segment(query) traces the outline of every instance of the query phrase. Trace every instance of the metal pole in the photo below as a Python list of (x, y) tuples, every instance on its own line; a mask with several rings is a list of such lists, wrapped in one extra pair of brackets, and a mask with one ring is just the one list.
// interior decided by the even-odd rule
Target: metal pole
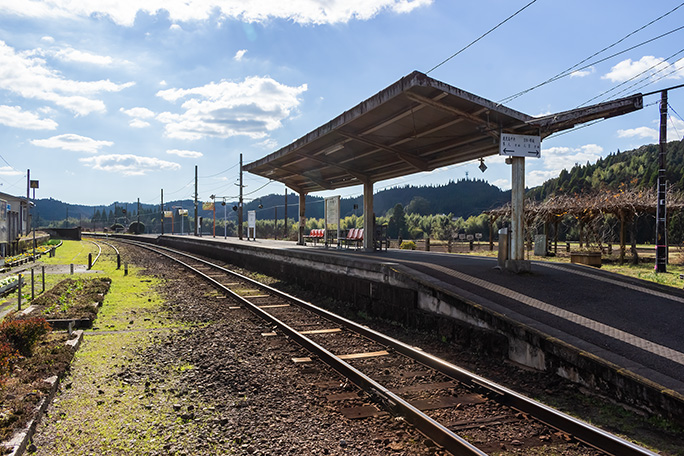
[(656, 257), (655, 272), (666, 272), (667, 256), (667, 240), (666, 217), (666, 196), (667, 186), (665, 173), (667, 141), (667, 107), (668, 99), (667, 90), (661, 91), (660, 118), (659, 162), (659, 170), (657, 184), (658, 199), (657, 202), (656, 227)]
[(299, 221), (298, 234), (298, 238), (297, 245), (305, 245), (304, 234), (306, 221), (305, 214), (305, 208), (306, 194), (300, 191), (299, 196)]
[(194, 235), (197, 236), (198, 234), (198, 167), (199, 166), (195, 165), (195, 184), (194, 207)]
[(140, 231), (140, 201), (138, 196), (137, 201), (137, 225), (136, 234), (141, 234)]
[(41, 266), (42, 272), (42, 288), (41, 293), (44, 293), (45, 291), (45, 266)]
[(241, 152), (240, 157), (239, 168), (239, 192), (238, 215), (238, 229), (239, 239), (243, 241), (243, 157)]
[(227, 205), (225, 201), (223, 202), (224, 210), (224, 239), (227, 239)]
[[(30, 224), (29, 225), (30, 219), (30, 203), (29, 199), (30, 195), (30, 169), (27, 169), (27, 195), (26, 193), (27, 215), (26, 213), (28, 219), (26, 221), (26, 235), (28, 235), (29, 234)], [(20, 230), (21, 232), (21, 228), (20, 226)]]
[[(33, 227), (33, 260), (35, 263), (35, 257), (37, 245), (36, 244), (36, 224), (34, 218), (35, 217), (31, 217), (31, 224)], [(33, 202), (35, 206), (35, 188), (33, 188)]]
[(278, 225), (277, 205), (274, 209), (274, 239), (277, 240), (277, 223)]
[(160, 207), (161, 215), (161, 235), (164, 235), (164, 204), (163, 189), (161, 189), (161, 203)]
[(35, 298), (35, 291), (34, 272), (34, 268), (31, 268), (31, 300), (33, 301)]

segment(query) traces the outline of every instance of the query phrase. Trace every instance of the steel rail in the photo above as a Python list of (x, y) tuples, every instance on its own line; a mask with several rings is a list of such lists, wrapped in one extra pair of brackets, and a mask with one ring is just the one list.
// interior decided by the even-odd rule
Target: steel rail
[[(282, 332), (367, 393), (381, 404), (394, 415), (404, 416), (405, 420), (413, 425), (421, 432), (456, 456), (488, 456), (486, 454), (456, 434), (380, 384), (315, 342), (228, 288), (208, 275), (185, 263), (157, 249), (172, 250), (157, 246), (153, 247), (143, 244), (135, 243), (140, 247), (145, 248), (170, 259), (199, 275), (243, 304), (251, 311), (265, 320), (277, 326)], [(259, 285), (264, 285), (199, 258), (193, 257), (184, 252), (173, 252), (183, 255), (200, 262), (222, 270)]]
[[(160, 246), (154, 247), (187, 257), (232, 275), (295, 303), (327, 319), (344, 326), (368, 338), (384, 345), (448, 376), (477, 391), (485, 394), (498, 402), (528, 414), (548, 425), (570, 435), (586, 444), (611, 455), (622, 456), (658, 456), (657, 454), (626, 440), (524, 396), (496, 383), (383, 334), (281, 291), (240, 274), (184, 252)], [(241, 301), (249, 304), (250, 308), (254, 307), (259, 310), (255, 313), (268, 315), (268, 319), (273, 318), (264, 311), (199, 271), (197, 272), (227, 291)], [(139, 246), (154, 250), (147, 245), (135, 243)], [(388, 391), (390, 397), (395, 395)], [(295, 340), (299, 337), (292, 335)]]
[(94, 266), (101, 255), (102, 251), (101, 245), (96, 242), (97, 241), (90, 240), (88, 241), (94, 244), (98, 247), (98, 253), (94, 260), (92, 262), (90, 266)]
[(99, 241), (106, 245), (112, 248), (118, 256), (120, 253), (117, 247), (109, 243), (104, 241)]

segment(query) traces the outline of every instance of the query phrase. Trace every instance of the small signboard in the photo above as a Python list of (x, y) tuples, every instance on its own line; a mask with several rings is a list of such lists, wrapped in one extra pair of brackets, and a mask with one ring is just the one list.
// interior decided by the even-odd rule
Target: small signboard
[(186, 209), (179, 209), (178, 212), (179, 215), (182, 216), (187, 216), (188, 214), (188, 210)]
[(202, 209), (204, 210), (213, 211), (215, 207), (214, 206), (214, 202), (203, 202), (202, 205)]
[(467, 238), (468, 241), (472, 241), (474, 240), (474, 236), (472, 234), (468, 234), (466, 238)]
[(171, 211), (164, 211), (163, 214), (164, 214), (164, 218), (172, 218), (173, 216), (173, 212)]
[(248, 228), (255, 228), (256, 226), (256, 211), (252, 210), (250, 211), (248, 211)]
[(541, 136), (522, 135), (502, 133), (500, 137), (500, 148), (499, 155), (518, 157), (527, 157), (540, 158), (541, 154)]
[(479, 240), (483, 237), (482, 233), (476, 233), (475, 236), (476, 239)]

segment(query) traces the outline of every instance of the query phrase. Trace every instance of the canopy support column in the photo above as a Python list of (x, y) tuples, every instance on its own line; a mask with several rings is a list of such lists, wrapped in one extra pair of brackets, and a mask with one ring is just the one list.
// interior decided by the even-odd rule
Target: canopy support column
[(526, 272), (530, 271), (530, 262), (524, 260), (524, 207), (525, 185), (524, 179), (525, 171), (525, 157), (511, 157), (512, 173), (511, 228), (511, 258), (506, 261), (506, 269), (515, 272)]
[(364, 193), (363, 198), (364, 206), (363, 210), (364, 220), (363, 225), (364, 229), (363, 238), (363, 251), (374, 251), (374, 220), (373, 197), (373, 182), (369, 180), (364, 183)]
[(297, 245), (305, 245), (304, 235), (305, 231), (306, 220), (305, 213), (305, 205), (306, 193), (300, 192), (299, 195), (299, 219), (298, 236)]

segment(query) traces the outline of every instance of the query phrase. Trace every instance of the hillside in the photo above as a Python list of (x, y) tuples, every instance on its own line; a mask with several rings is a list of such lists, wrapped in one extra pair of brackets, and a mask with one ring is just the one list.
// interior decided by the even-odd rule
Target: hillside
[[(593, 164), (576, 165), (570, 170), (563, 170), (558, 177), (547, 181), (543, 184), (528, 191), (528, 196), (538, 200), (542, 200), (554, 194), (578, 194), (607, 189), (616, 190), (622, 185), (627, 185), (634, 188), (655, 188), (657, 180), (659, 165), (658, 156), (660, 147), (656, 144), (650, 144), (631, 151), (612, 153)], [(672, 141), (667, 144), (666, 174), (668, 182), (675, 190), (684, 190), (684, 141)]]
[[(440, 186), (409, 186), (387, 189), (376, 193), (374, 203), (375, 213), (380, 216), (385, 214), (398, 203), (421, 214), (452, 214), (466, 218), (503, 204), (510, 199), (510, 192), (505, 192), (487, 182), (479, 180), (461, 180)], [(36, 200), (36, 204), (40, 225), (64, 221), (68, 214), (70, 227), (78, 223), (79, 219), (88, 220), (92, 219), (101, 220), (103, 214), (106, 221), (128, 217), (129, 222), (137, 213), (137, 203), (113, 203), (106, 206), (90, 206), (69, 204), (49, 198)], [(256, 210), (258, 219), (273, 219), (277, 213), (279, 219), (283, 218), (285, 207), (284, 193), (267, 195), (245, 203), (245, 211)], [(306, 218), (323, 218), (323, 198), (316, 196), (306, 195)], [(341, 213), (342, 217), (354, 214), (362, 215), (363, 197), (341, 199)], [(291, 192), (288, 196), (288, 218), (298, 217), (298, 196)], [(191, 217), (194, 205), (192, 200), (165, 202), (165, 208), (169, 209), (174, 206), (189, 209)], [(141, 214), (158, 214), (159, 206), (152, 204), (141, 204)], [(232, 201), (227, 203), (227, 214), (229, 219), (236, 220), (236, 214), (232, 209), (238, 202)], [(216, 208), (216, 218), (223, 218), (224, 209), (218, 202)], [(212, 217), (212, 211), (202, 211), (200, 206), (199, 215), (206, 218)], [(123, 209), (127, 212), (124, 216)]]

